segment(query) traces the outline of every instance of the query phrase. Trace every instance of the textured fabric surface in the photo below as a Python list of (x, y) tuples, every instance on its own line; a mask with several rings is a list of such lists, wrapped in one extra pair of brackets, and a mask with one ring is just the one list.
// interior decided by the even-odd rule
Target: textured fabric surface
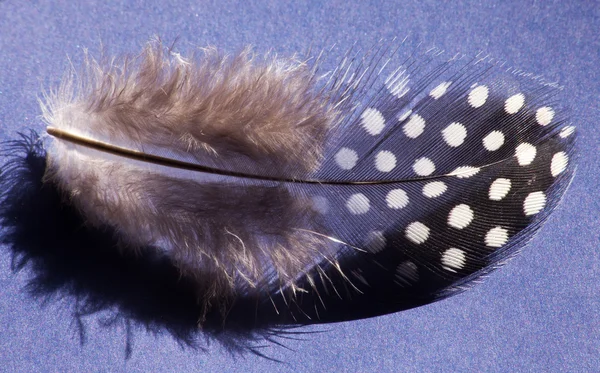
[(18, 131), (43, 128), (37, 100), (43, 89), (56, 85), (68, 65), (69, 57), (77, 66), (86, 48), (97, 54), (102, 43), (107, 53), (136, 52), (155, 34), (183, 51), (208, 44), (233, 52), (250, 43), (260, 51), (273, 50), (280, 54), (332, 48), (324, 63), (331, 63), (353, 45), (366, 50), (382, 39), (410, 37), (408, 41), (473, 56), (482, 51), (523, 70), (555, 80), (564, 86), (563, 99), (571, 107), (573, 124), (578, 127), (579, 167), (567, 196), (537, 236), (517, 258), (466, 293), (418, 309), (365, 320), (298, 329), (300, 339), (277, 339), (290, 349), (267, 343), (257, 351), (283, 363), (273, 362), (249, 352), (239, 357), (229, 349), (209, 338), (200, 350), (187, 347), (159, 328), (150, 331), (110, 309), (77, 318), (73, 316), (72, 299), (37, 297), (26, 292), (32, 269), (12, 272), (10, 251), (0, 246), (0, 371), (13, 372), (47, 371), (214, 372), (289, 372), (556, 371), (592, 371), (598, 368), (600, 313), (600, 202), (600, 135), (597, 128), (600, 121), (600, 7), (592, 1), (470, 1), (450, 3), (439, 1), (239, 1), (56, 1), (52, 2), (0, 0), (0, 140), (14, 139)]

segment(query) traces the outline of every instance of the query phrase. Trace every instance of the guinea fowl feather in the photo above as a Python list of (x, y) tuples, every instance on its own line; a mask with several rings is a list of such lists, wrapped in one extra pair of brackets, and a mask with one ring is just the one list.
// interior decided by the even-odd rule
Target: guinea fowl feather
[(386, 47), (362, 58), (349, 52), (332, 73), (320, 75), (317, 61), (256, 55), (248, 49), (229, 57), (209, 48), (188, 59), (150, 42), (140, 55), (103, 63), (87, 57), (82, 74), (69, 73), (58, 90), (45, 96), (42, 106), (49, 136), (46, 181), (57, 186), (92, 226), (114, 228), (123, 248), (142, 253), (150, 249), (165, 253), (185, 276), (195, 279), (202, 302), (224, 309), (238, 297), (252, 295), (271, 305), (285, 304), (294, 320), (332, 321), (381, 314), (424, 304), (464, 290), (469, 283), (502, 264), (528, 241), (557, 204), (573, 176), (573, 130), (555, 98), (560, 88), (482, 57), (467, 61), (459, 55), (440, 63), (441, 52), (434, 50), (413, 54), (392, 72)]

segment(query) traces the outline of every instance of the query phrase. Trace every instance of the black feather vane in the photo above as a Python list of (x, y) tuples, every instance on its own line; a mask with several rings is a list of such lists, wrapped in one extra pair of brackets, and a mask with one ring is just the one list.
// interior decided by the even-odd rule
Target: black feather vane
[(439, 51), (414, 52), (398, 69), (390, 71), (386, 48), (361, 58), (349, 52), (332, 73), (320, 74), (318, 64), (295, 58), (259, 57), (247, 50), (231, 58), (210, 49), (188, 60), (152, 42), (139, 56), (101, 63), (88, 58), (82, 76), (69, 75), (58, 90), (45, 96), (42, 106), (49, 136), (46, 181), (62, 190), (66, 202), (75, 205), (91, 226), (113, 228), (123, 248), (142, 253), (149, 248), (165, 254), (198, 288), (198, 300), (225, 313), (242, 297), (255, 299), (257, 317), (274, 317), (283, 322), (325, 322), (367, 317), (422, 305), (464, 290), (470, 283), (500, 265), (528, 241), (558, 203), (573, 176), (574, 131), (555, 97), (560, 88), (482, 57), (470, 61), (457, 55), (446, 62)]

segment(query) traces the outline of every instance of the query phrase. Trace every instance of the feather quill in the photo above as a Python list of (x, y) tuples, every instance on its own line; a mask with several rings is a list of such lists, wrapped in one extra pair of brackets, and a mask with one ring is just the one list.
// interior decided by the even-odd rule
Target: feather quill
[(185, 276), (195, 280), (203, 303), (225, 310), (239, 295), (252, 295), (271, 308), (287, 307), (293, 320), (334, 321), (391, 312), (424, 304), (463, 290), (471, 281), (501, 264), (528, 240), (558, 202), (572, 177), (573, 129), (553, 100), (557, 88), (516, 71), (504, 71), (501, 80), (496, 75), (500, 68), (484, 58), (462, 63), (457, 59), (435, 64), (437, 51), (413, 55), (381, 82), (388, 60), (383, 49), (361, 59), (349, 52), (334, 72), (320, 76), (317, 64), (295, 58), (259, 57), (247, 49), (230, 58), (210, 48), (188, 59), (150, 42), (140, 55), (103, 63), (87, 57), (82, 77), (69, 73), (58, 90), (45, 96), (41, 107), (50, 137), (45, 180), (57, 186), (92, 226), (114, 228), (124, 248), (136, 251), (149, 248), (166, 253)]

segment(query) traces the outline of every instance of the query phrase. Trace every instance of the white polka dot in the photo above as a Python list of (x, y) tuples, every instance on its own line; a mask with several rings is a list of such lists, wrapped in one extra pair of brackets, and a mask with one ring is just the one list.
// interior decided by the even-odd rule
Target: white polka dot
[(374, 136), (380, 134), (384, 128), (385, 124), (385, 120), (382, 114), (376, 109), (372, 108), (368, 108), (362, 113), (361, 118), (361, 123), (364, 128), (367, 132), (369, 134)]
[(451, 82), (443, 82), (433, 89), (429, 94), (432, 98), (437, 99), (438, 99), (444, 95), (451, 84)]
[(398, 117), (399, 122), (401, 122), (405, 120), (407, 118), (412, 114), (412, 110), (408, 110), (406, 111)]
[(384, 249), (386, 245), (386, 239), (382, 231), (371, 231), (367, 236), (364, 243), (364, 246), (366, 250), (372, 253), (377, 253)]
[(329, 211), (329, 204), (328, 199), (322, 196), (313, 196), (312, 199), (314, 209), (321, 214), (327, 214)]
[(336, 163), (341, 169), (348, 170), (352, 169), (356, 165), (358, 158), (356, 151), (348, 148), (343, 147), (336, 153), (335, 158)]
[(346, 205), (347, 209), (354, 215), (359, 215), (368, 212), (370, 205), (370, 201), (363, 193), (358, 193), (353, 195), (347, 200)]
[(412, 242), (416, 244), (422, 244), (428, 239), (430, 230), (427, 226), (420, 222), (411, 222), (407, 227), (405, 231), (406, 238)]
[(448, 174), (448, 176), (455, 176), (458, 178), (467, 178), (476, 175), (480, 170), (480, 168), (471, 166), (460, 166)]
[(521, 93), (512, 96), (508, 98), (505, 102), (505, 111), (509, 114), (514, 114), (518, 112), (522, 107), (524, 103), (525, 96)]
[(493, 247), (497, 248), (503, 246), (508, 240), (508, 231), (504, 228), (498, 226), (488, 231), (485, 238), (485, 242), (488, 247)]
[(425, 126), (425, 120), (421, 116), (417, 114), (412, 114), (408, 122), (403, 125), (403, 131), (406, 136), (410, 138), (416, 138), (422, 134), (424, 130)]
[(478, 108), (485, 104), (486, 101), (488, 97), (489, 91), (488, 87), (487, 87), (483, 85), (482, 86), (478, 86), (476, 87), (472, 90), (471, 91), (468, 96), (468, 101), (471, 106), (475, 108)]
[(464, 267), (466, 260), (465, 251), (455, 248), (450, 248), (445, 251), (442, 255), (441, 261), (443, 265), (443, 268), (449, 271), (456, 272), (456, 269), (461, 269)]
[(399, 209), (403, 208), (408, 204), (409, 200), (407, 193), (401, 189), (394, 189), (389, 192), (386, 197), (387, 207), (394, 209)]
[(555, 177), (564, 172), (568, 164), (568, 157), (566, 153), (564, 152), (559, 152), (555, 154), (554, 155), (551, 162), (551, 174)]
[(564, 127), (560, 132), (559, 136), (562, 138), (566, 138), (573, 134), (575, 130), (575, 127), (573, 126), (566, 126), (568, 127)]
[(541, 107), (543, 108), (539, 108), (536, 112), (536, 119), (539, 125), (545, 126), (549, 124), (552, 120), (555, 114), (553, 109), (549, 107)]
[(522, 166), (526, 166), (532, 163), (535, 158), (537, 152), (536, 147), (528, 143), (523, 143), (516, 147), (516, 152), (515, 154), (517, 158), (518, 164)]
[(545, 207), (546, 201), (546, 195), (541, 191), (537, 191), (539, 192), (534, 192), (529, 194), (524, 201), (523, 205), (523, 209), (526, 216), (537, 214), (539, 212)]
[(491, 131), (483, 140), (483, 144), (486, 150), (490, 151), (494, 151), (497, 150), (504, 144), (505, 138), (502, 132), (498, 131)]
[(423, 195), (429, 198), (434, 198), (439, 196), (443, 194), (447, 189), (447, 187), (445, 183), (440, 181), (436, 181), (425, 184), (422, 191)]
[(442, 134), (445, 141), (449, 146), (454, 147), (460, 146), (464, 141), (466, 137), (467, 133), (466, 129), (461, 123), (453, 122), (443, 130), (442, 129)]
[(497, 201), (501, 200), (507, 195), (511, 188), (511, 180), (504, 178), (497, 178), (491, 185), (489, 191), (489, 199), (492, 200)]
[(396, 167), (396, 158), (394, 154), (389, 151), (381, 151), (376, 155), (375, 164), (378, 171), (385, 172), (389, 172)]
[(417, 265), (410, 261), (406, 261), (401, 263), (400, 263), (396, 269), (396, 273), (395, 275), (396, 279), (396, 283), (403, 286), (411, 285), (419, 280), (418, 269)]
[(435, 170), (435, 166), (433, 162), (429, 159), (425, 157), (423, 157), (416, 160), (412, 167), (415, 173), (420, 176), (427, 176), (432, 174)]
[(467, 227), (472, 221), (474, 217), (474, 214), (472, 210), (467, 204), (461, 204), (454, 207), (450, 212), (448, 218), (448, 225), (454, 228), (459, 229), (463, 229)]

